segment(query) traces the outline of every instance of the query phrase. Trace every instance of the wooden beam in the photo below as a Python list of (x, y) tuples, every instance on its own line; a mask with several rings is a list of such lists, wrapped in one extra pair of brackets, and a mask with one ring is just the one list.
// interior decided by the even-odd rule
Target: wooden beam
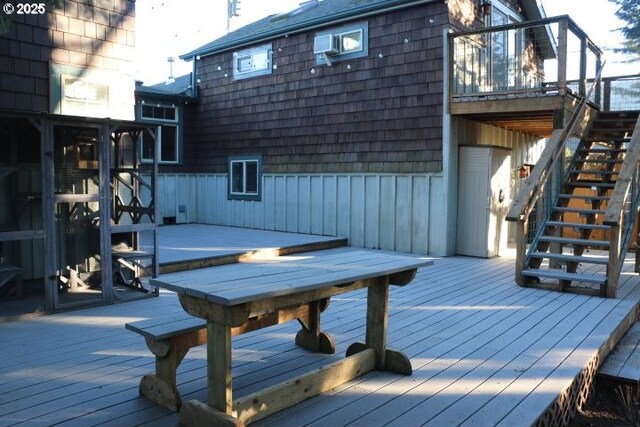
[(271, 414), (341, 385), (374, 369), (376, 356), (374, 349), (367, 349), (343, 359), (287, 381), (249, 395), (235, 402), (234, 407), (238, 418), (241, 422), (246, 423), (257, 421)]

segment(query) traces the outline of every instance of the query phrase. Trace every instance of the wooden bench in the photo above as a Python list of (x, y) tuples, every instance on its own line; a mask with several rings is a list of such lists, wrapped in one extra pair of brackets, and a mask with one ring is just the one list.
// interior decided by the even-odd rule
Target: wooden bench
[(6, 284), (13, 280), (15, 285), (15, 294), (18, 298), (23, 295), (22, 282), (22, 269), (18, 267), (10, 265), (0, 265), (0, 290)]
[[(140, 382), (139, 389), (140, 394), (161, 405), (173, 411), (178, 411), (182, 403), (181, 396), (177, 388), (177, 368), (192, 347), (207, 344), (206, 319), (194, 317), (185, 312), (174, 314), (125, 324), (126, 329), (137, 333), (143, 336), (149, 349), (155, 356), (155, 373), (144, 375)], [(269, 315), (257, 316), (251, 328), (243, 327), (232, 329), (232, 335), (238, 335), (256, 329), (277, 324), (283, 321), (296, 319), (303, 325), (296, 337), (295, 344), (312, 351), (332, 354), (336, 351), (332, 336), (319, 331), (319, 315), (315, 321), (315, 316), (309, 316), (309, 312), (316, 310), (314, 302), (291, 311), (286, 318)], [(323, 311), (327, 308), (329, 300), (325, 298), (317, 308), (319, 312)]]

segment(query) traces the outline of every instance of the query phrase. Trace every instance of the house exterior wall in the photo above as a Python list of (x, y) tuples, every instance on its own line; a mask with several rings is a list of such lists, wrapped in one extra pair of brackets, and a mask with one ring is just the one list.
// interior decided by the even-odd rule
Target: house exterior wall
[(200, 81), (200, 101), (186, 126), (183, 167), (175, 171), (226, 173), (228, 155), (263, 154), (263, 173), (426, 173), (442, 171), (442, 98), (443, 94), (442, 29), (448, 25), (447, 5), (443, 2), (435, 2), (367, 18), (369, 56), (323, 66), (316, 65), (313, 51), (314, 31), (279, 38), (272, 41), (274, 71), (269, 75), (233, 81), (232, 52), (204, 57), (196, 63), (196, 76)]
[[(0, 109), (17, 110), (133, 119), (134, 92), (133, 63), (135, 52), (135, 2), (131, 0), (68, 0), (60, 3), (60, 7), (48, 10), (44, 14), (26, 15), (13, 14), (8, 34), (0, 35)], [(108, 99), (106, 104), (96, 107), (104, 98), (92, 102), (95, 106), (72, 108), (61, 101), (70, 99), (68, 89), (66, 96), (61, 93), (62, 76), (82, 79), (87, 88), (103, 90), (107, 85)]]

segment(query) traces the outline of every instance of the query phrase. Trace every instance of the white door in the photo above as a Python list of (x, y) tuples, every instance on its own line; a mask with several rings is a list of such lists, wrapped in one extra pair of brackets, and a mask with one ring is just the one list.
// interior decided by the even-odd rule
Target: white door
[(505, 220), (510, 198), (509, 190), (510, 186), (510, 154), (508, 150), (498, 147), (486, 146), (462, 146), (459, 150), (458, 199), (457, 229), (456, 234), (456, 253), (463, 255), (485, 257), (499, 256), (501, 249), (506, 248), (508, 227)]

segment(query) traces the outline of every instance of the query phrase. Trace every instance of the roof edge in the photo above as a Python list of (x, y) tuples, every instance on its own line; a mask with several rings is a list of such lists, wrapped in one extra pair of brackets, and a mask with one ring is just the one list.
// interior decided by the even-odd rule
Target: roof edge
[(383, 6), (377, 5), (365, 6), (325, 17), (305, 21), (269, 32), (264, 33), (257, 37), (254, 36), (242, 38), (212, 49), (195, 49), (188, 53), (179, 56), (180, 59), (188, 61), (192, 60), (198, 56), (203, 57), (226, 52), (234, 49), (264, 42), (286, 35), (301, 33), (330, 25), (392, 11), (429, 3), (434, 3), (441, 0), (416, 0), (408, 2), (401, 0), (396, 0)]

